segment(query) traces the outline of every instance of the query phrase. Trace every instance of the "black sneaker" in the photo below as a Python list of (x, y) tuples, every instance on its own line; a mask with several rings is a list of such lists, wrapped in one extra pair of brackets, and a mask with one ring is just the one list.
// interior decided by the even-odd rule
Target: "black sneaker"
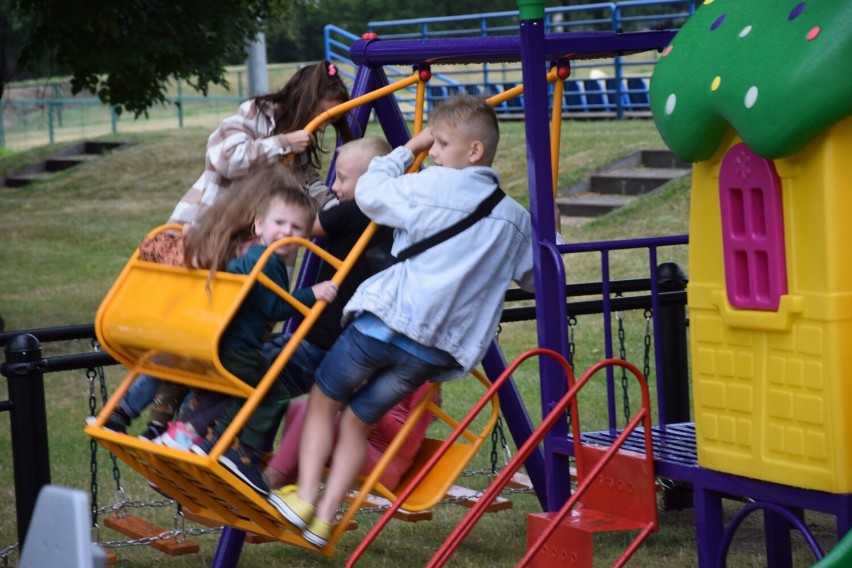
[(256, 451), (236, 441), (223, 455), (219, 457), (219, 462), (235, 475), (263, 496), (269, 496), (269, 487), (263, 478), (261, 470), (259, 466), (260, 460)]
[(104, 427), (115, 432), (125, 433), (132, 420), (126, 413), (126, 412), (118, 406), (112, 413), (105, 423)]
[(145, 440), (151, 441), (155, 441), (167, 430), (167, 426), (153, 421), (148, 423), (145, 429), (138, 437)]

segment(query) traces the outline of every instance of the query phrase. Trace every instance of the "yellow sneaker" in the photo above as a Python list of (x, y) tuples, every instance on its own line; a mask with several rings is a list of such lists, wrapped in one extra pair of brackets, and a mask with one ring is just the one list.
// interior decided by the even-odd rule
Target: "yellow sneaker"
[(297, 495), (297, 485), (289, 485), (277, 490), (272, 491), (267, 497), (269, 501), (282, 515), (286, 520), (300, 530), (306, 530), (309, 524), (314, 517), (315, 511), (314, 506), (300, 499)]
[(318, 518), (313, 518), (308, 527), (302, 531), (302, 535), (307, 541), (320, 548), (325, 548), (328, 544), (328, 539), (330, 538), (333, 527), (331, 523), (326, 522)]

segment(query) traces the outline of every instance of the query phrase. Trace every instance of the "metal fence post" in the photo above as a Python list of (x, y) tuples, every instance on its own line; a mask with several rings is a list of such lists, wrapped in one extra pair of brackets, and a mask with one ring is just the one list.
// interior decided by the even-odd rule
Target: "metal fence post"
[[(664, 408), (660, 409), (661, 417), (665, 416), (665, 424), (690, 422), (689, 372), (688, 355), (686, 306), (682, 305), (669, 305), (660, 307), (659, 317), (661, 348), (664, 349), (663, 366), (663, 382), (662, 387), (665, 391)], [(674, 482), (664, 487), (661, 500), (664, 510), (680, 510), (693, 507), (693, 493), (691, 485), (683, 482)], [(685, 290), (688, 279), (682, 268), (674, 262), (666, 262), (659, 265), (657, 271), (660, 292), (675, 292)]]
[(53, 144), (55, 140), (54, 126), (53, 113), (53, 102), (48, 100), (47, 104), (48, 118), (48, 125), (49, 143)]
[(43, 373), (45, 365), (39, 340), (33, 335), (24, 333), (16, 336), (5, 346), (5, 361), (0, 367), (0, 373), (7, 377), (9, 398), (15, 492), (19, 546), (23, 546), (38, 495), (42, 487), (50, 483), (50, 471)]
[(0, 148), (5, 148), (6, 146), (5, 135), (4, 116), (6, 104), (6, 101), (0, 99)]

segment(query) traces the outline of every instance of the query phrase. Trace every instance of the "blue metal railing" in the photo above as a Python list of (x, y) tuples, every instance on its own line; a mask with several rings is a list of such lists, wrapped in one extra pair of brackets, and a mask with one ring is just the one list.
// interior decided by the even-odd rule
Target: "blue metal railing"
[[(608, 60), (572, 61), (572, 77), (566, 81), (562, 106), (563, 112), (578, 116), (612, 116), (620, 118), (627, 116), (648, 115), (650, 108), (648, 92), (651, 72), (656, 62), (656, 52), (649, 57), (637, 56), (631, 57), (617, 56)], [(617, 3), (612, 2), (545, 8), (545, 33), (566, 33), (574, 31), (630, 31), (679, 28), (696, 10), (701, 0), (631, 0)], [(517, 10), (468, 15), (369, 22), (367, 31), (378, 34), (382, 40), (488, 36), (516, 34), (519, 23)], [(520, 65), (484, 63), (470, 69), (448, 69), (439, 74), (434, 69), (427, 95), (427, 108), (458, 90), (492, 95), (514, 86), (520, 82), (521, 74)], [(354, 68), (349, 57), (348, 48), (359, 36), (335, 26), (325, 27), (325, 57), (349, 69), (347, 77), (354, 77)], [(498, 113), (509, 115), (523, 113), (523, 99), (499, 106)], [(400, 91), (397, 96), (404, 113), (412, 107), (413, 91)], [(410, 74), (408, 69), (385, 68), (390, 79)], [(649, 8), (657, 8), (657, 12), (649, 13)]]

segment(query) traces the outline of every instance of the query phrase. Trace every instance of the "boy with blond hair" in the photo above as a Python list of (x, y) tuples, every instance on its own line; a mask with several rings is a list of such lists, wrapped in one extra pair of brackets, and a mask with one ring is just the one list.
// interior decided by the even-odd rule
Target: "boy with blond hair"
[[(311, 394), (300, 448), (298, 485), (285, 488), (280, 493), (285, 519), (303, 531), (303, 537), (320, 548), (327, 545), (335, 515), (363, 462), (369, 425), (426, 381), (443, 381), (462, 376), (480, 362), (497, 329), (506, 288), (513, 279), (526, 290), (533, 290), (533, 265), (529, 214), (521, 205), (504, 195), (487, 215), (453, 236), (395, 264), (365, 281), (344, 308), (343, 319), (350, 323), (320, 365)], [(460, 95), (431, 111), (430, 126), (385, 157), (374, 158), (356, 185), (355, 200), (362, 211), (375, 222), (394, 228), (394, 255), (471, 215), (486, 199), (499, 196), (499, 174), (491, 167), (500, 137), (495, 111), (482, 99)], [(418, 152), (428, 149), (433, 165), (418, 173), (404, 175)], [(335, 413), (345, 405), (339, 425), (337, 444), (333, 446)], [(323, 494), (319, 493), (323, 470), (331, 455), (331, 466)]]

